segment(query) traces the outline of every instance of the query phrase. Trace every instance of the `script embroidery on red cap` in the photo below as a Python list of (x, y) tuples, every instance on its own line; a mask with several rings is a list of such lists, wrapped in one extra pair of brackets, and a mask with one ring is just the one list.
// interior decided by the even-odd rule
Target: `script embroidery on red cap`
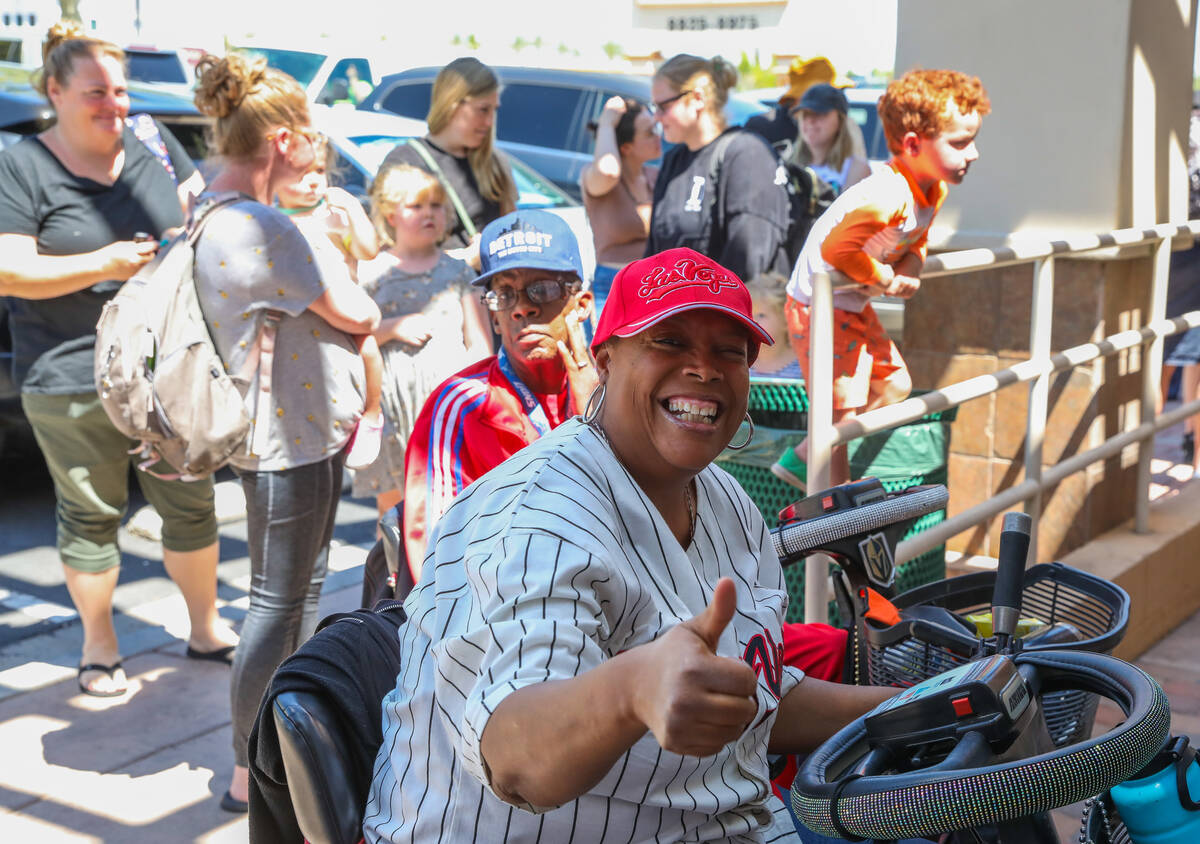
[(647, 302), (658, 300), (679, 289), (695, 286), (708, 287), (715, 296), (723, 288), (733, 288), (741, 283), (731, 275), (714, 267), (701, 265), (692, 258), (682, 258), (672, 266), (658, 266), (643, 277), (641, 285), (636, 293)]

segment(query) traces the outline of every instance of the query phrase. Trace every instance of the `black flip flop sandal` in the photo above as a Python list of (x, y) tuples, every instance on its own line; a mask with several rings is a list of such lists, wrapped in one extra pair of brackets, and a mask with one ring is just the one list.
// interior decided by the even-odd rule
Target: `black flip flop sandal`
[(194, 648), (189, 645), (186, 650), (186, 656), (191, 659), (223, 663), (227, 665), (232, 665), (236, 649), (236, 645), (231, 645), (211, 651), (201, 651)]
[(115, 673), (123, 667), (122, 662), (119, 660), (110, 665), (106, 665), (98, 663), (89, 663), (78, 667), (77, 675), (77, 683), (80, 691), (85, 694), (96, 697), (105, 698), (119, 697), (127, 693), (128, 687), (117, 690), (105, 691), (94, 690), (85, 686), (82, 680), (82, 674), (88, 671), (97, 671), (106, 674), (111, 678), (115, 678)]

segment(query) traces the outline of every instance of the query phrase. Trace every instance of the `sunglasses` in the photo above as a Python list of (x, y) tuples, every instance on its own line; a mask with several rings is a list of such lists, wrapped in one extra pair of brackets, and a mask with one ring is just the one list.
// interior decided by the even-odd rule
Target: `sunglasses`
[(673, 103), (685, 96), (694, 92), (693, 90), (685, 90), (673, 96), (660, 101), (656, 101), (652, 103), (653, 109), (657, 112), (663, 111)]
[[(540, 279), (529, 282), (524, 288), (523, 293), (533, 305), (542, 305), (555, 302), (570, 294), (577, 292), (582, 286), (577, 280), (566, 282), (555, 279)], [(489, 311), (496, 312), (509, 310), (516, 306), (522, 293), (509, 285), (489, 290), (482, 295), (482, 300)]]

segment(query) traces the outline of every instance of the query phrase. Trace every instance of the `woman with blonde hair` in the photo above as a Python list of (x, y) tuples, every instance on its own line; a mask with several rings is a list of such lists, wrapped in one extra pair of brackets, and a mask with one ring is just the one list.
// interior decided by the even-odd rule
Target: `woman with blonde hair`
[[(60, 22), (50, 29), (43, 49), (44, 65), (36, 84), (55, 110), (57, 120), (49, 129), (0, 152), (0, 295), (8, 298), (14, 357), (13, 372), (23, 406), (55, 485), (58, 550), (68, 591), (79, 614), (84, 639), (77, 683), (82, 693), (106, 698), (124, 694), (127, 688), (111, 609), (121, 558), (116, 534), (127, 505), (132, 442), (115, 429), (102, 407), (93, 382), (95, 327), (103, 306), (125, 282), (154, 257), (161, 236), (185, 222), (180, 198), (204, 184), (184, 150), (165, 128), (149, 122), (158, 134), (155, 151), (128, 126), (129, 101), (124, 52), (111, 43), (86, 36), (79, 24)], [(187, 656), (228, 662), (236, 637), (216, 614), (217, 531), (211, 481), (171, 482), (137, 470), (138, 485), (163, 519), (163, 562), (185, 597), (191, 626)]]
[(809, 167), (838, 194), (870, 174), (870, 165), (858, 151), (856, 141), (861, 134), (848, 116), (849, 106), (846, 96), (840, 89), (828, 84), (818, 84), (810, 87), (792, 111), (798, 118), (800, 130), (794, 153), (795, 163)]
[(753, 132), (727, 127), (724, 111), (730, 89), (737, 83), (737, 71), (719, 56), (710, 60), (682, 53), (663, 63), (653, 78), (651, 92), (664, 141), (679, 145), (666, 154), (655, 185), (647, 255), (684, 245), (712, 258), (745, 280), (769, 269), (786, 274), (790, 269), (785, 244), (790, 214), (785, 172), (766, 140)]
[(382, 319), (375, 335), (385, 361), (381, 400), (384, 411), (384, 436), (380, 454), (372, 464), (355, 472), (353, 493), (359, 497), (374, 495), (381, 516), (403, 500), (406, 446), (417, 416), (432, 390), (457, 370), (492, 353), (484, 308), (472, 284), (476, 274), (468, 265), (440, 250), (446, 227), (446, 195), (442, 184), (430, 173), (404, 163), (388, 169), (375, 179), (371, 192), (371, 213), (385, 249), (374, 259), (359, 265), (359, 282), (381, 309)]
[(422, 139), (411, 139), (397, 146), (384, 160), (380, 173), (397, 164), (409, 164), (431, 173), (441, 181), (449, 199), (447, 237), (444, 245), (453, 257), (462, 258), (478, 270), (478, 232), (491, 221), (516, 208), (516, 188), (508, 163), (495, 147), (494, 126), (499, 105), (500, 81), (491, 69), (475, 58), (463, 57), (450, 62), (438, 73), (432, 88), (430, 108), (427, 118), (428, 134)]
[[(244, 390), (248, 416), (267, 421), (256, 427), (248, 449), (231, 460), (246, 493), (248, 546), (251, 565), (250, 603), (233, 667), (231, 687), (235, 770), (220, 806), (233, 812), (246, 811), (248, 739), (264, 691), (276, 667), (313, 633), (341, 485), (344, 448), (363, 408), (364, 369), (351, 335), (372, 333), (379, 324), (379, 309), (345, 272), (326, 272), (297, 226), (269, 204), (282, 186), (295, 183), (312, 165), (320, 137), (312, 130), (305, 91), (289, 76), (266, 66), (264, 60), (232, 55), (221, 59), (206, 55), (197, 66), (196, 106), (214, 120), (212, 146), (222, 165), (201, 202), (235, 197), (212, 211), (196, 248), (195, 277), (205, 319), (221, 357)], [(247, 366), (257, 353), (260, 364)], [(260, 414), (259, 402), (270, 402)]]

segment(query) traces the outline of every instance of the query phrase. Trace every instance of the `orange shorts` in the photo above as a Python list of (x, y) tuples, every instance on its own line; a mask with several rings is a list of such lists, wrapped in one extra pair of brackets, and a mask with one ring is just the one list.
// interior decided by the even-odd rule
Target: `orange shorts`
[[(865, 406), (872, 393), (882, 393), (882, 385), (899, 372), (904, 372), (906, 367), (897, 347), (884, 330), (869, 302), (859, 313), (834, 308), (833, 345), (833, 409), (848, 410)], [(790, 343), (807, 381), (810, 371), (809, 348), (810, 307), (788, 296), (784, 307)]]

